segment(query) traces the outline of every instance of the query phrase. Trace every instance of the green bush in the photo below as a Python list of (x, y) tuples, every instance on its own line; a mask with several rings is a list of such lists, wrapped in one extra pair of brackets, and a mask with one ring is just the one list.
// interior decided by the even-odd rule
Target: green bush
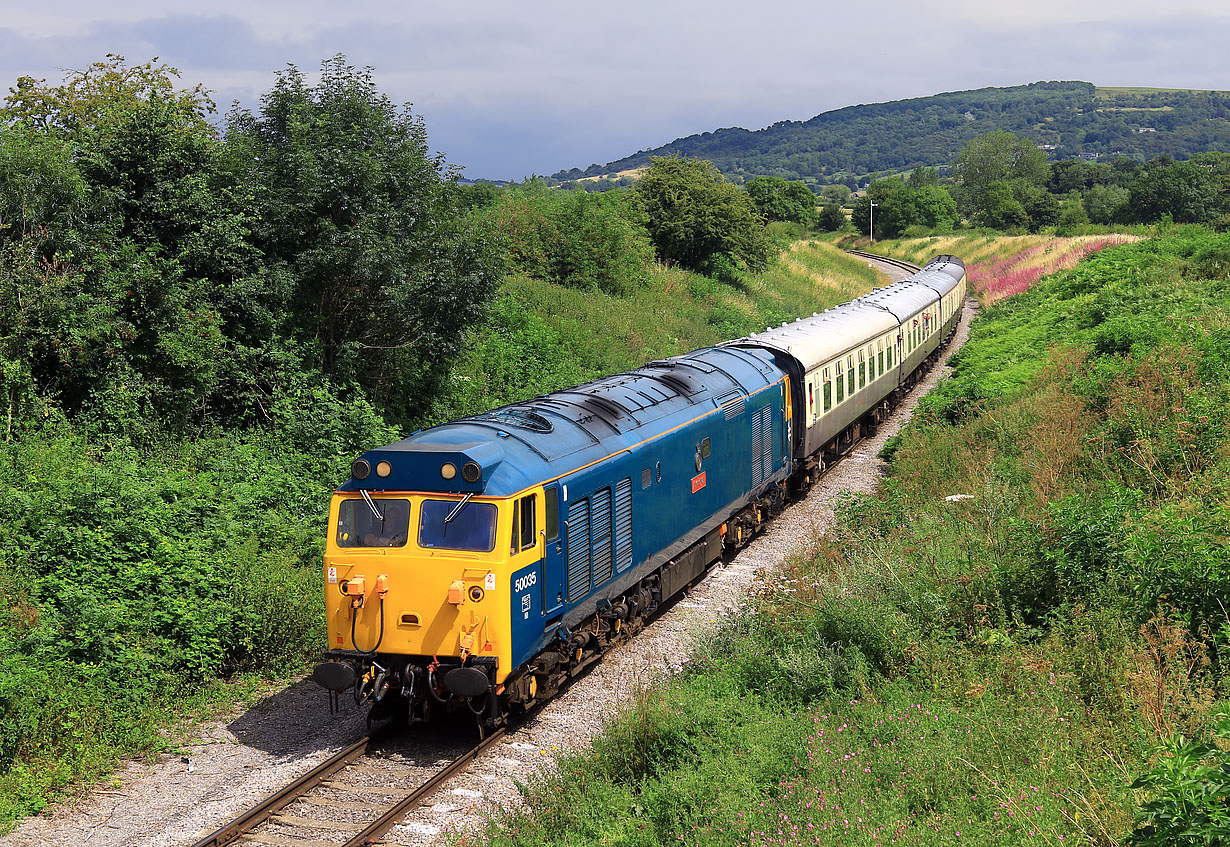
[(1230, 743), (1230, 717), (1224, 714), (1219, 717), (1209, 742), (1189, 741), (1181, 735), (1171, 739), (1157, 749), (1157, 765), (1133, 782), (1132, 787), (1151, 796), (1137, 811), (1136, 827), (1124, 843), (1133, 847), (1204, 847), (1230, 843), (1230, 750), (1222, 748)]

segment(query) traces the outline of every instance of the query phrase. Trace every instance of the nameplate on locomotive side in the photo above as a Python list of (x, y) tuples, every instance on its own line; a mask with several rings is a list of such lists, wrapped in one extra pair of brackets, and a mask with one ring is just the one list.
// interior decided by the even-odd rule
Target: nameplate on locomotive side
[(705, 487), (706, 483), (706, 473), (704, 471), (691, 479), (691, 490), (693, 494)]

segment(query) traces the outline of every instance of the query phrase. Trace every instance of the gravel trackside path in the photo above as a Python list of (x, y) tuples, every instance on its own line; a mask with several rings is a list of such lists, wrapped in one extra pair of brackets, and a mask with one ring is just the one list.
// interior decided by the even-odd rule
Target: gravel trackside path
[[(694, 646), (744, 605), (754, 583), (772, 574), (786, 558), (833, 524), (832, 499), (842, 491), (872, 492), (884, 477), (885, 465), (877, 456), (885, 441), (907, 423), (918, 400), (940, 380), (946, 368), (935, 367), (883, 426), (822, 477), (805, 499), (790, 506), (726, 568), (719, 568), (634, 639), (611, 652), (594, 669), (413, 811), (383, 839), (388, 845), (452, 844), (459, 832), (478, 832), (491, 812), (522, 803), (516, 784), (553, 765), (557, 751), (582, 748), (635, 689), (679, 671)], [(113, 779), (20, 824), (0, 845), (11, 847), (89, 845), (93, 847), (168, 847), (189, 844), (365, 733), (365, 720), (352, 701), (343, 698), (341, 715), (329, 716), (325, 693), (306, 679), (271, 694), (246, 711), (199, 727), (197, 739), (179, 754), (123, 764)], [(426, 730), (408, 734), (398, 748), (384, 751), (378, 761), (388, 763), (389, 773), (427, 772), (446, 763), (458, 752), (457, 732)], [(976, 303), (969, 299), (963, 319), (941, 363), (965, 341)], [(905, 276), (900, 270), (883, 268), (891, 277)]]

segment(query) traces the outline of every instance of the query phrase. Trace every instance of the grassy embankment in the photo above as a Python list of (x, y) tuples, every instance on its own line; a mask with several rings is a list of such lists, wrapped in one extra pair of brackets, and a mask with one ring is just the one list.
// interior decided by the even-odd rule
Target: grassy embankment
[[(1212, 715), (1226, 704), (1230, 619), (1221, 603), (1230, 593), (1230, 487), (1230, 236), (1192, 229), (1104, 251), (983, 312), (967, 345), (955, 358), (956, 375), (928, 398), (892, 450), (892, 475), (880, 493), (842, 502), (837, 529), (760, 593), (751, 613), (733, 622), (664, 688), (644, 691), (587, 751), (561, 758), (557, 775), (527, 788), (532, 811), (514, 815), (488, 832), (494, 844), (1009, 844), (1122, 843), (1143, 796), (1129, 785), (1149, 768), (1158, 738), (1207, 733)], [(1177, 776), (1169, 781), (1194, 798), (1201, 789)]]
[(475, 333), (465, 355), (451, 374), (449, 392), (438, 401), (430, 418), (442, 421), (638, 366), (649, 360), (666, 357), (733, 338), (849, 300), (885, 282), (861, 260), (857, 260), (824, 243), (802, 239), (790, 243), (770, 269), (731, 285), (677, 269), (656, 266), (648, 283), (624, 297), (609, 297), (520, 276), (506, 279), (487, 326)]
[[(215, 433), (144, 449), (88, 439), (49, 405), (42, 430), (15, 442), (0, 442), (0, 624), (0, 831), (64, 793), (88, 786), (112, 769), (117, 756), (166, 750), (183, 737), (179, 722), (267, 688), (269, 679), (297, 674), (324, 644), (319, 563), (328, 497), (357, 451), (398, 437), (364, 404), (344, 404), (320, 391), (306, 391), (269, 409), (271, 422), (265, 433)], [(586, 293), (524, 278), (509, 278), (487, 325), (477, 329), (452, 379), (450, 395), (437, 400), (434, 421), (470, 413), (731, 337), (849, 299), (881, 282), (862, 264), (827, 246), (793, 245), (767, 272), (730, 286), (676, 270), (654, 268), (648, 286), (622, 299)]]

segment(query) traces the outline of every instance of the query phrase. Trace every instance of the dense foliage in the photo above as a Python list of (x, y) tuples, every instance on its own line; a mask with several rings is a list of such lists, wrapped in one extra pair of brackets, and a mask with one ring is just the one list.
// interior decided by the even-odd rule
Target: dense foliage
[(461, 206), (451, 170), (427, 149), (422, 122), (377, 92), (368, 73), (329, 59), (314, 87), (294, 67), (281, 74), (259, 113), (233, 112), (221, 137), (208, 119), (213, 106), (202, 89), (177, 89), (174, 68), (111, 57), (56, 84), (21, 78), (0, 113), (0, 581), (0, 822), (41, 807), (49, 791), (106, 768), (117, 751), (157, 747), (183, 699), (203, 696), (214, 680), (250, 671), (280, 675), (297, 670), (320, 645), (319, 535), (330, 489), (355, 451), (396, 438), (393, 422), (423, 415), (466, 334), (484, 316), (502, 269), (500, 242)]
[(220, 140), (207, 119), (210, 103), (198, 90), (176, 91), (173, 69), (148, 65), (130, 69), (117, 57), (53, 85), (24, 79), (10, 95), (0, 119), (0, 359), (13, 406), (21, 396), (53, 398), (60, 410), (89, 419), (94, 430), (146, 440), (203, 426), (269, 422), (271, 406), (304, 390), (359, 388), (388, 415), (405, 421), (424, 407), (424, 395), (493, 295), (500, 263), (492, 241), (458, 210), (452, 176), (440, 158), (428, 155), (422, 123), (375, 91), (369, 73), (349, 68), (340, 57), (326, 62), (320, 84), (309, 88), (294, 67), (280, 75), (258, 116), (235, 110)]
[(904, 235), (911, 226), (937, 233), (951, 232), (958, 221), (957, 205), (947, 189), (940, 185), (933, 169), (919, 168), (914, 171), (906, 181), (896, 177), (874, 183), (854, 204), (851, 220), (857, 230), (868, 231), (874, 222), (876, 238), (895, 238)]
[(715, 262), (721, 267), (738, 262), (755, 272), (766, 268), (774, 250), (764, 231), (764, 221), (751, 198), (732, 184), (708, 161), (673, 157), (656, 158), (633, 189), (645, 210), (648, 230), (659, 258), (695, 270), (712, 269)]
[(1063, 232), (1084, 229), (1090, 225), (1123, 225), (1171, 222), (1208, 224), (1221, 230), (1230, 225), (1230, 155), (1218, 152), (1200, 153), (1181, 163), (1162, 156), (1143, 164), (1119, 157), (1111, 162), (1069, 160), (1050, 163), (1043, 152), (1012, 133), (997, 132), (975, 138), (957, 155), (952, 177), (940, 179), (934, 169), (916, 168), (905, 181), (897, 175), (876, 181), (853, 203), (852, 221), (858, 230), (867, 234), (873, 218), (871, 203), (875, 202), (875, 238), (897, 238), (913, 228), (912, 234), (944, 233), (963, 223), (1000, 231), (1035, 232), (1054, 227)]
[(778, 177), (758, 177), (744, 183), (744, 189), (764, 218), (769, 221), (793, 222), (814, 226), (818, 223), (817, 199), (811, 190), (801, 182), (784, 180)]
[(613, 294), (627, 293), (646, 283), (653, 254), (642, 210), (633, 196), (623, 192), (593, 194), (577, 191), (553, 191), (536, 179), (501, 193), (487, 210), (494, 218), (499, 231), (507, 238), (511, 270), (536, 278), (578, 288)]
[(566, 179), (615, 173), (648, 165), (651, 157), (671, 155), (706, 158), (734, 179), (774, 176), (822, 185), (880, 172), (895, 172), (950, 163), (971, 139), (995, 131), (1010, 131), (1034, 144), (1051, 145), (1058, 160), (1082, 155), (1121, 156), (1142, 161), (1164, 154), (1182, 158), (1200, 151), (1230, 149), (1229, 96), (1225, 92), (1099, 88), (1084, 82), (1039, 82), (1024, 86), (980, 89), (886, 103), (852, 106), (824, 113), (805, 121), (781, 121), (757, 132), (734, 127), (692, 136), (600, 166), (559, 172), (554, 178)]

